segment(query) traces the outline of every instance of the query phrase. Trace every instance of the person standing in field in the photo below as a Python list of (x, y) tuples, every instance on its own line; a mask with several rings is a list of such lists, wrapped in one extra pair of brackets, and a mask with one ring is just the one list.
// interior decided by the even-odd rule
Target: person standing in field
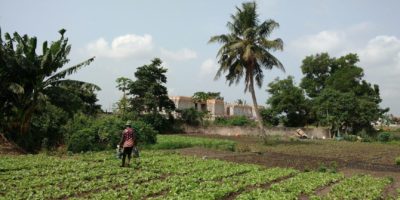
[(128, 157), (127, 164), (126, 166), (130, 166), (129, 165), (131, 158), (132, 151), (135, 145), (136, 141), (135, 141), (136, 139), (134, 131), (135, 130), (131, 128), (131, 122), (129, 121), (127, 121), (125, 128), (122, 133), (122, 135), (120, 143), (120, 147), (123, 147), (122, 163), (121, 167), (125, 167), (125, 163), (126, 157)]

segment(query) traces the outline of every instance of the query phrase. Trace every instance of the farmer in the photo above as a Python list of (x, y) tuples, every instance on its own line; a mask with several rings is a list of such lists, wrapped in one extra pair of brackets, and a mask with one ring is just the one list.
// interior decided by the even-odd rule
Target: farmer
[(135, 136), (134, 129), (131, 128), (131, 122), (129, 121), (127, 121), (126, 126), (127, 127), (123, 130), (121, 139), (120, 143), (120, 147), (123, 147), (123, 150), (122, 163), (121, 167), (125, 167), (125, 160), (127, 156), (128, 158), (127, 165), (128, 167), (131, 159), (132, 149), (133, 149), (136, 142), (135, 140)]

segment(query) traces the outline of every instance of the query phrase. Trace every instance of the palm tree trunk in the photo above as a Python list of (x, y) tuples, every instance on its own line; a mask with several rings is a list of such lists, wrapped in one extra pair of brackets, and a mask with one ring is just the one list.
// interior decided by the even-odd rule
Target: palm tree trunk
[(260, 129), (261, 135), (264, 136), (266, 135), (264, 128), (262, 119), (260, 114), (259, 111), (257, 102), (254, 87), (254, 82), (253, 77), (251, 77), (250, 82), (249, 88), (252, 98), (254, 109), (258, 123), (258, 125)]

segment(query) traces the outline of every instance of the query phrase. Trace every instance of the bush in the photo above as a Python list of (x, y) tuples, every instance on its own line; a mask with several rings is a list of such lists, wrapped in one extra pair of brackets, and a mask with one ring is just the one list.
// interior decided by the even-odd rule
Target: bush
[(357, 134), (363, 139), (360, 141), (365, 142), (371, 142), (375, 140), (369, 135), (365, 129), (363, 129)]
[(377, 140), (381, 142), (388, 142), (392, 140), (393, 138), (392, 134), (389, 132), (381, 132), (383, 133), (379, 133), (377, 137)]
[(76, 133), (72, 134), (68, 141), (68, 150), (76, 153), (77, 152), (82, 152), (96, 150), (101, 148), (96, 148), (98, 145), (96, 143), (95, 135), (93, 134), (93, 130), (89, 128), (84, 128), (86, 129), (78, 130)]
[(22, 136), (18, 134), (14, 134), (14, 136), (19, 136), (16, 138), (10, 138), (21, 147), (29, 152), (36, 152), (42, 149), (50, 149), (54, 148), (63, 142), (64, 137), (63, 132), (59, 127), (62, 126), (68, 121), (68, 116), (66, 112), (59, 108), (49, 103), (47, 103), (39, 107), (35, 112), (32, 117), (30, 130), (28, 134)]
[(155, 144), (157, 141), (157, 134), (158, 132), (150, 125), (144, 122), (140, 121), (134, 121), (132, 124), (132, 126), (136, 132), (137, 133), (137, 137), (139, 144)]
[[(125, 121), (115, 116), (103, 116), (96, 118), (92, 118), (82, 114), (78, 114), (64, 127), (67, 134), (67, 147), (69, 151), (75, 152), (96, 151), (109, 149), (113, 149), (117, 145), (121, 138), (122, 130), (124, 129)], [(132, 126), (136, 132), (139, 144), (155, 144), (157, 132), (149, 125), (141, 121), (133, 121)]]
[(192, 126), (197, 126), (201, 124), (206, 113), (197, 111), (197, 110), (193, 108), (188, 108), (190, 109), (184, 109), (179, 111), (181, 115), (181, 120), (185, 123)]
[(249, 119), (245, 116), (236, 116), (232, 117), (226, 118), (221, 117), (217, 117), (214, 121), (215, 126), (216, 125), (233, 126), (254, 126), (255, 124), (255, 122), (254, 121)]
[(279, 124), (279, 118), (277, 114), (271, 109), (260, 109), (260, 114), (262, 118), (263, 122), (265, 125), (276, 126)]
[(350, 135), (344, 135), (343, 139), (347, 141), (349, 141), (354, 142), (358, 140), (356, 135), (352, 135), (348, 134)]
[(161, 135), (157, 136), (158, 140), (157, 144), (153, 145), (146, 146), (146, 148), (151, 149), (176, 149), (192, 147), (199, 147), (224, 150), (233, 151), (234, 151), (237, 143), (233, 141), (221, 139), (200, 138), (196, 137), (192, 137), (176, 135)]
[(161, 133), (165, 133), (173, 131), (174, 120), (173, 116), (168, 116), (168, 118), (160, 114), (147, 114), (142, 117), (143, 121), (150, 125), (156, 130)]
[(397, 157), (395, 160), (396, 165), (400, 166), (400, 157)]

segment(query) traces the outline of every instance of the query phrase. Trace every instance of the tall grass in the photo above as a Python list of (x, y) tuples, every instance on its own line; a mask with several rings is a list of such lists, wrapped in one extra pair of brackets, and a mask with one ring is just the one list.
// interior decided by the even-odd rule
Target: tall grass
[(236, 142), (228, 140), (219, 139), (203, 138), (192, 137), (177, 135), (158, 135), (157, 138), (157, 144), (145, 146), (147, 147), (144, 148), (149, 149), (174, 149), (194, 147), (201, 147), (215, 149), (223, 150), (234, 151), (236, 146)]

